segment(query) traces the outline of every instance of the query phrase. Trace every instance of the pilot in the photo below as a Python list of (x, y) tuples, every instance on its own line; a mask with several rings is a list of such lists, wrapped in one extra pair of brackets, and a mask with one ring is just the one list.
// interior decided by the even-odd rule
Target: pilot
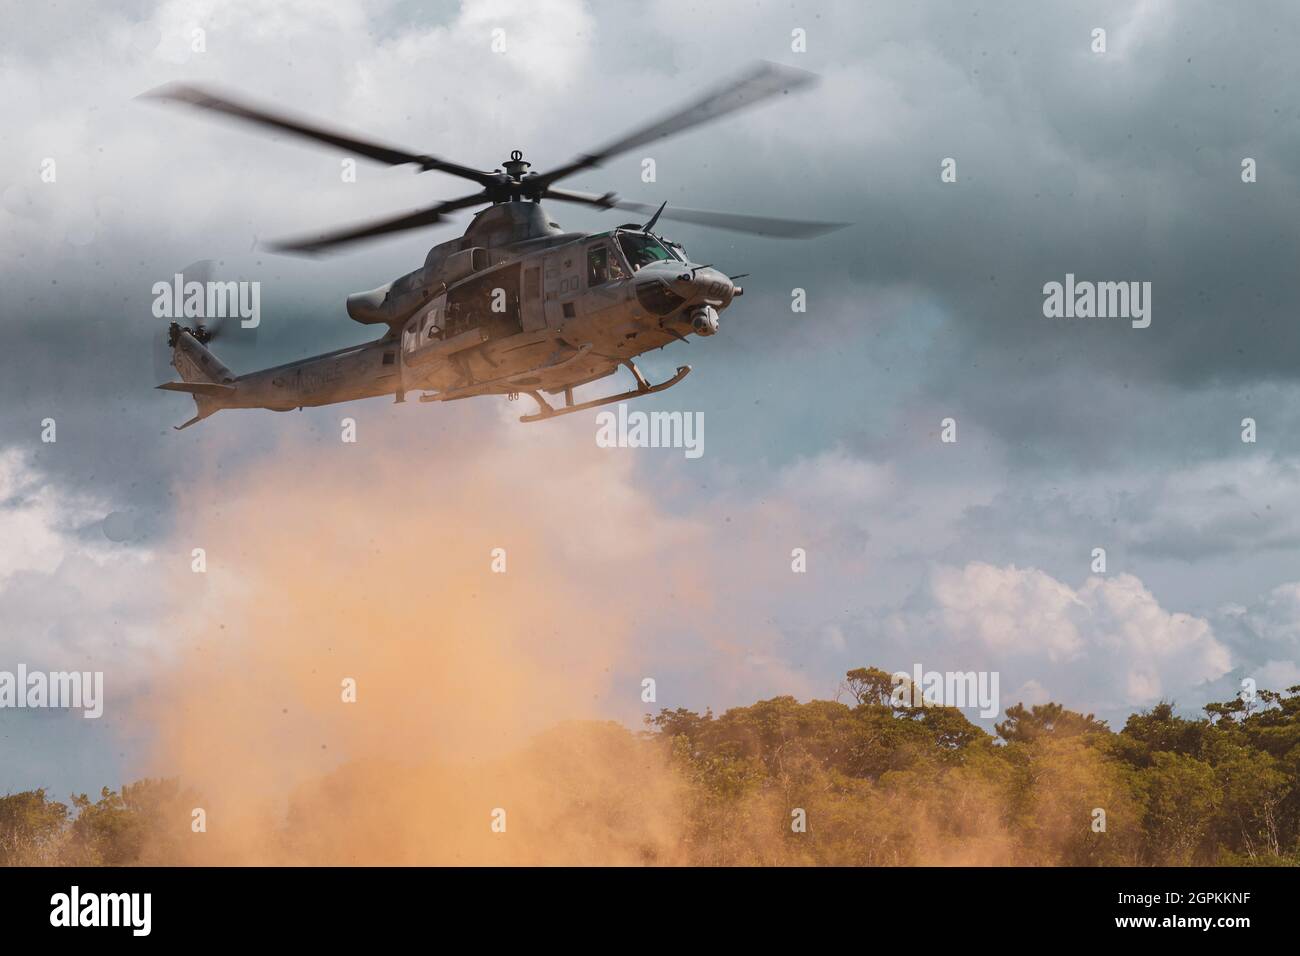
[(588, 286), (602, 285), (609, 281), (608, 258), (608, 250), (604, 248), (590, 250), (589, 257), (589, 273)]

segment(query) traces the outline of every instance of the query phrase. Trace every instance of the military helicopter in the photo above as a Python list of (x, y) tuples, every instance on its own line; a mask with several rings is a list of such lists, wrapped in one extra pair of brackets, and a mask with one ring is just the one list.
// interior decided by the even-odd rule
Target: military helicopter
[[(547, 172), (535, 172), (517, 149), (499, 170), (487, 171), (354, 137), (196, 86), (169, 83), (141, 97), (179, 103), (325, 144), (384, 163), (439, 171), (477, 183), (481, 190), (412, 213), (270, 246), (274, 251), (314, 255), (352, 242), (442, 222), (452, 211), (484, 205), (461, 236), (433, 245), (422, 266), (376, 289), (347, 296), (347, 314), (358, 323), (387, 327), (380, 339), (239, 376), (207, 349), (213, 329), (172, 322), (167, 335), (172, 364), (182, 378), (157, 387), (192, 394), (198, 414), (177, 428), (185, 428), (225, 408), (262, 408), (281, 411), (392, 394), (398, 403), (417, 390), (421, 402), (444, 402), (485, 395), (531, 396), (538, 408), (520, 421), (540, 421), (661, 391), (680, 382), (691, 369), (683, 364), (670, 379), (651, 385), (635, 364), (634, 357), (678, 340), (717, 333), (720, 315), (744, 290), (712, 265), (692, 263), (682, 245), (654, 231), (661, 218), (777, 238), (811, 238), (842, 227), (845, 223), (800, 221), (659, 206), (559, 188), (557, 182), (635, 148), (816, 82), (814, 73), (764, 62), (679, 110)], [(652, 214), (647, 221), (596, 234), (565, 231), (550, 218), (542, 199)], [(616, 373), (621, 365), (632, 373), (634, 388), (617, 394), (575, 404), (574, 389)], [(563, 405), (552, 405), (545, 396), (563, 396)]]

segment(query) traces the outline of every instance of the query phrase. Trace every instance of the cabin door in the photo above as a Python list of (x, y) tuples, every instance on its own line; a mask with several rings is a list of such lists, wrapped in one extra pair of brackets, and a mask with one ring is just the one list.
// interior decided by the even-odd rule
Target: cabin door
[(582, 294), (585, 263), (583, 248), (579, 245), (573, 244), (545, 257), (543, 284), (545, 299), (545, 316), (547, 325), (557, 329), (577, 316), (577, 301)]
[(544, 265), (543, 259), (539, 257), (531, 260), (526, 260), (523, 266), (523, 276), (521, 294), (521, 311), (522, 327), (524, 332), (538, 331), (545, 328), (547, 324), (542, 293), (542, 276)]

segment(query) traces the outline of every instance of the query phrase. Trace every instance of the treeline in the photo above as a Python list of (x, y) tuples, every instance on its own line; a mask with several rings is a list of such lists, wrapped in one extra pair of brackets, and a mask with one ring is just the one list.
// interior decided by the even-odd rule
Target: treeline
[(124, 786), (119, 793), (103, 787), (97, 800), (85, 794), (72, 795), (68, 804), (51, 799), (43, 788), (0, 797), (0, 865), (12, 866), (105, 865), (131, 865), (141, 861), (146, 848), (161, 848), (175, 843), (188, 828), (188, 818), (183, 815), (178, 781), (148, 779)]
[[(895, 706), (890, 674), (866, 667), (847, 673), (848, 702), (776, 698), (714, 716), (684, 710), (664, 711), (650, 721), (689, 784), (692, 858), (702, 863), (1078, 865), (1300, 865), (1300, 687), (1205, 706), (1201, 719), (1177, 717), (1168, 702), (1129, 717), (1118, 734), (1096, 719), (1054, 704), (1009, 707), (993, 738), (954, 708)], [(745, 840), (743, 830), (785, 830), (780, 842)], [(795, 832), (801, 815), (807, 832)]]
[[(534, 832), (550, 840), (522, 859), (561, 862), (578, 842), (620, 844), (619, 862), (725, 865), (1180, 865), (1300, 865), (1300, 687), (1206, 706), (1200, 719), (1179, 718), (1167, 702), (1129, 717), (1121, 731), (1057, 704), (1010, 707), (992, 737), (954, 708), (901, 706), (893, 701), (890, 674), (866, 667), (849, 672), (839, 701), (775, 698), (723, 713), (662, 710), (639, 735), (609, 723), (564, 725), (542, 736), (490, 789), (499, 794), (507, 779), (534, 795), (524, 808), (536, 807)], [(171, 780), (144, 780), (93, 799), (82, 793), (64, 804), (37, 790), (0, 797), (0, 865), (109, 864), (197, 862), (182, 849), (198, 799)], [(327, 824), (308, 811), (290, 812), (273, 838), (288, 848), (303, 843), (303, 835), (349, 825), (335, 816)], [(579, 860), (601, 862), (595, 849)]]

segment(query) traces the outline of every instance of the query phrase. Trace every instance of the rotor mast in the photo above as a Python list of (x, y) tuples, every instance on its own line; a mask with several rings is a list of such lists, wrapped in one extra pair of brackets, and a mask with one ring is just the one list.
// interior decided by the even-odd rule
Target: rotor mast
[(513, 183), (521, 183), (532, 164), (523, 159), (523, 154), (521, 150), (516, 149), (512, 151), (510, 160), (503, 164), (505, 172)]

